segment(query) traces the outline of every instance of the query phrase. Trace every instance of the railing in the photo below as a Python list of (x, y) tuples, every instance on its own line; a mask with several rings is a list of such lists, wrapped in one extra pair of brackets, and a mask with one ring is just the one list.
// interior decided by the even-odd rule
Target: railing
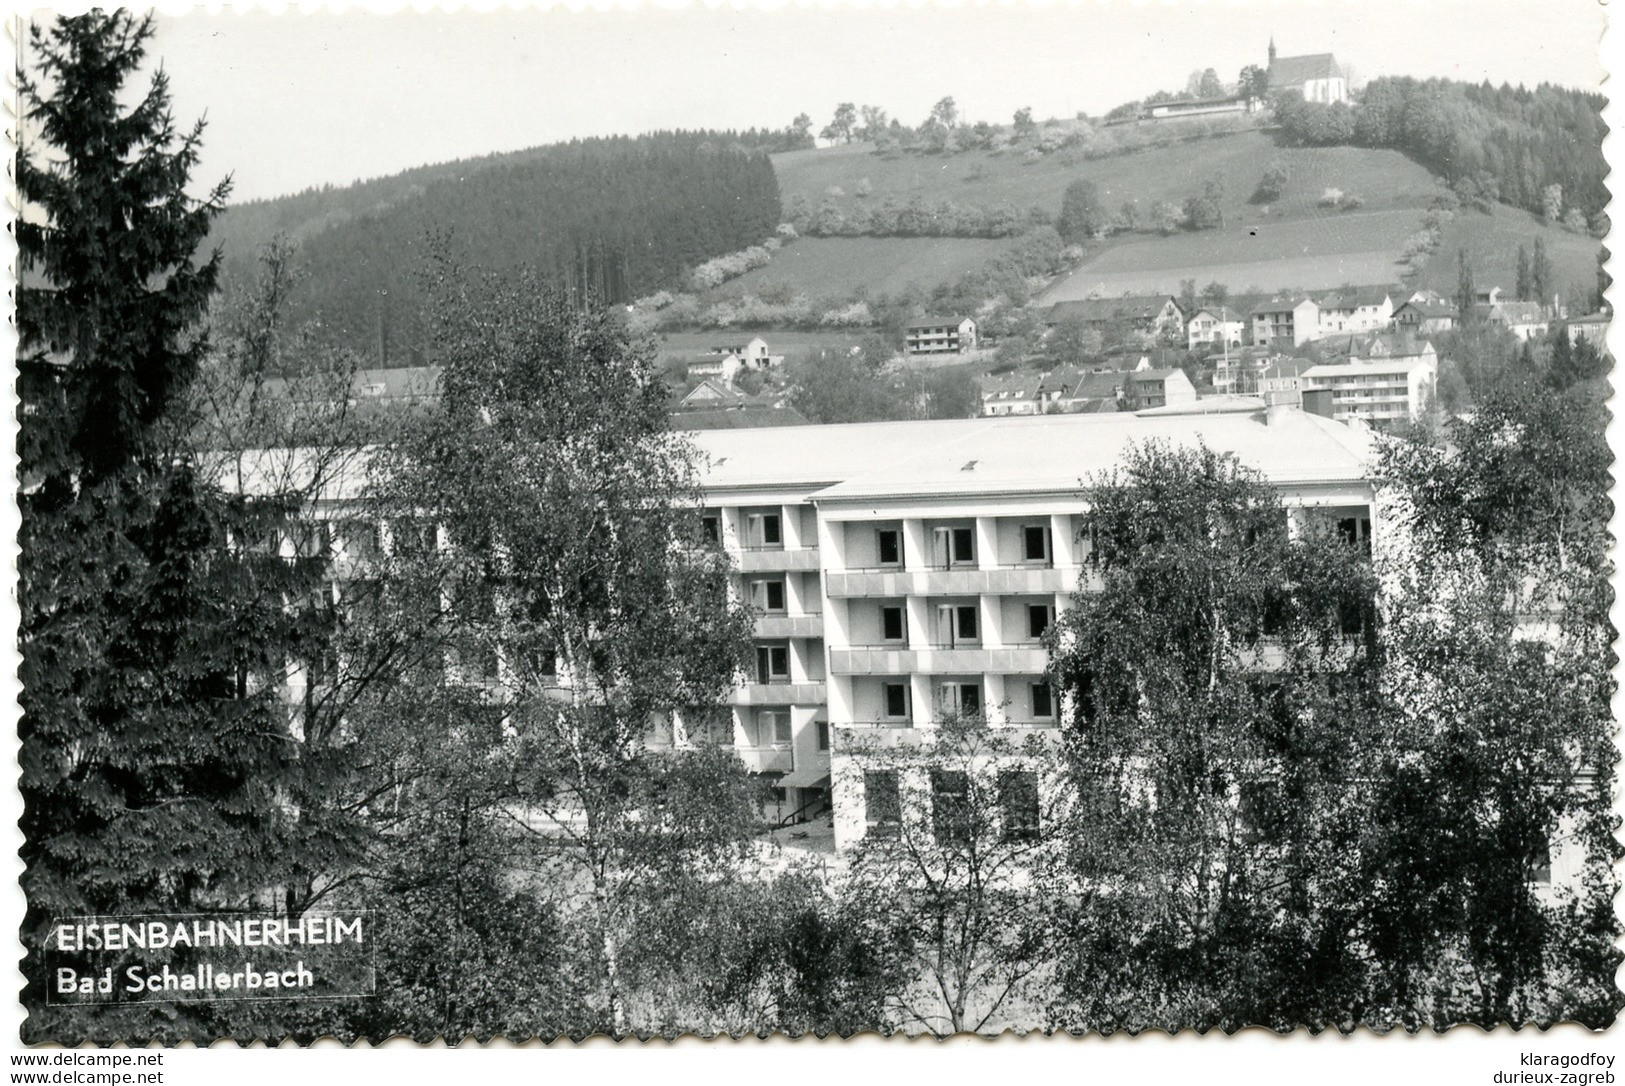
[(805, 823), (832, 811), (833, 805), (829, 792), (820, 792), (796, 809), (778, 820), (777, 829)]

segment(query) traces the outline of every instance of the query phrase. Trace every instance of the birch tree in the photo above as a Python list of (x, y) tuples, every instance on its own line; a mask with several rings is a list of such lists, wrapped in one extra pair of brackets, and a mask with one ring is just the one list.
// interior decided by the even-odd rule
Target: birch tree
[(727, 559), (702, 539), (696, 454), (687, 441), (667, 429), (664, 387), (652, 363), (652, 344), (633, 340), (614, 314), (546, 288), (528, 274), (500, 280), (441, 261), (434, 264), (435, 350), (442, 368), (437, 408), (375, 461), (375, 501), (434, 541), (422, 548), (447, 614), (447, 665), (461, 682), (484, 689), (501, 727), (490, 737), (512, 756), (511, 792), (500, 798), (514, 832), (532, 841), (534, 862), (591, 934), (603, 1027), (619, 1035), (640, 1027), (621, 959), (624, 932), (641, 893), (659, 892), (663, 868), (724, 879), (756, 823), (753, 786), (730, 751), (686, 742), (670, 711), (700, 715), (717, 706), (745, 663), (750, 616), (726, 594)]

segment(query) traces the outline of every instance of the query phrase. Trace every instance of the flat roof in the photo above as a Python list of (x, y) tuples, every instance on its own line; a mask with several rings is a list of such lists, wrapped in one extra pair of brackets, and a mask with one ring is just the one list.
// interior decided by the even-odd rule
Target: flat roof
[(1346, 483), (1366, 479), (1372, 452), (1371, 437), (1365, 430), (1301, 411), (1286, 410), (1267, 423), (1264, 411), (1144, 416), (1121, 412), (809, 426), (786, 429), (713, 431), (689, 434), (709, 462), (702, 470), (702, 485), (711, 489), (755, 487), (804, 487), (818, 499), (836, 500), (896, 497), (1047, 493), (1081, 490), (1087, 478), (1116, 466), (1133, 443), (1155, 441), (1208, 447), (1230, 453), (1275, 484)]

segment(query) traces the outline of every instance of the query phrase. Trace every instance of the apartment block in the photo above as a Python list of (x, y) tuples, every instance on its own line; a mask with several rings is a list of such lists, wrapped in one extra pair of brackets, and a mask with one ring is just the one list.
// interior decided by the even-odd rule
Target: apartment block
[(932, 730), (952, 714), (978, 714), (1014, 738), (1056, 738), (1063, 707), (1046, 680), (1044, 633), (1069, 604), (1075, 587), (1091, 583), (1088, 542), (1080, 537), (1087, 477), (1112, 468), (1134, 442), (1197, 443), (1232, 453), (1277, 486), (1292, 519), (1318, 509), (1358, 542), (1372, 541), (1372, 492), (1365, 475), (1370, 437), (1362, 430), (1291, 408), (1220, 415), (1088, 414), (697, 432), (692, 436), (704, 456), (705, 517), (737, 561), (739, 589), (759, 608), (754, 674), (734, 693), (733, 743), (751, 768), (775, 778), (786, 812), (821, 812), (832, 805), (836, 847), (848, 847), (920, 791), (864, 766), (864, 750), (930, 742)]

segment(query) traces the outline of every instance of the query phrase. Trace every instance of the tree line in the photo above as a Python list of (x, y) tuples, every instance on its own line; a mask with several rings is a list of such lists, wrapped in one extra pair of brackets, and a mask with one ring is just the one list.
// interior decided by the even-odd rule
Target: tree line
[(1602, 146), (1601, 96), (1544, 83), (1532, 89), (1406, 77), (1381, 77), (1367, 84), (1355, 104), (1306, 103), (1296, 93), (1284, 93), (1276, 102), (1275, 115), (1287, 139), (1310, 145), (1350, 145), (1393, 148), (1408, 155), (1450, 183), (1464, 199), (1487, 205), (1498, 200), (1562, 222), (1572, 210), (1575, 229), (1598, 229), (1598, 218), (1608, 200)]
[[(493, 268), (534, 267), (549, 282), (576, 293), (622, 302), (680, 282), (685, 271), (724, 254), (743, 250), (771, 236), (781, 217), (777, 182), (768, 156), (718, 132), (671, 132), (636, 137), (574, 141), (450, 176), (434, 177), (393, 199), (329, 222), (300, 243), (309, 279), (288, 304), (296, 322), (320, 321), (327, 342), (359, 351), (375, 365), (421, 364), (424, 360), (426, 299), (415, 281), (430, 233), (445, 233), (460, 253), (477, 253)], [(252, 275), (253, 253), (230, 252), (227, 281)]]

